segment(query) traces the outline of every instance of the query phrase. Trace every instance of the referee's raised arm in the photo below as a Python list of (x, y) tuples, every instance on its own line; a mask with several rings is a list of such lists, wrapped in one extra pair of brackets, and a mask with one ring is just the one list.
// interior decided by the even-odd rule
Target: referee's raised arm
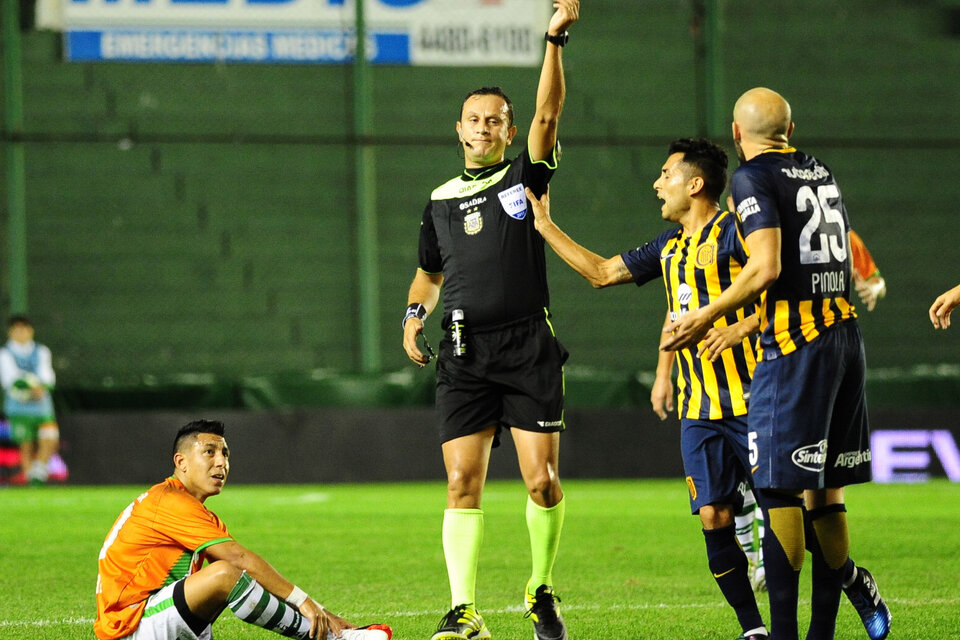
[(545, 36), (547, 43), (538, 87), (535, 112), (528, 136), (528, 146), (531, 159), (535, 161), (551, 158), (557, 138), (557, 127), (565, 96), (565, 86), (562, 62), (561, 50), (567, 40), (567, 30), (579, 17), (579, 0), (556, 0), (553, 4), (556, 10), (549, 23)]

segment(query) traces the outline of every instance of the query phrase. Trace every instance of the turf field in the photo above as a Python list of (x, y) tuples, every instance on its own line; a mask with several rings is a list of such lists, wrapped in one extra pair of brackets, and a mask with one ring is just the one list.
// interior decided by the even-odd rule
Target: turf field
[[(358, 623), (388, 622), (399, 640), (428, 639), (449, 601), (439, 536), (445, 489), (440, 483), (380, 485), (228, 486), (224, 494), (207, 500), (240, 542), (257, 551), (327, 607)], [(566, 481), (567, 519), (554, 579), (572, 639), (580, 640), (734, 639), (740, 631), (708, 572), (698, 520), (688, 514), (684, 481)], [(0, 638), (42, 640), (91, 640), (97, 552), (115, 517), (144, 487), (63, 487), (0, 490)], [(893, 640), (960, 638), (960, 485), (939, 481), (920, 485), (874, 485), (855, 488), (848, 493), (853, 557), (873, 571), (894, 615)], [(485, 492), (486, 534), (482, 553), (477, 597), (494, 639), (530, 639), (533, 629), (520, 613), (521, 592), (528, 574), (528, 545), (523, 520), (525, 498), (520, 482), (491, 482)], [(217, 639), (280, 637), (241, 623), (227, 612), (214, 627)], [(841, 607), (837, 638), (867, 638), (852, 608), (844, 601)]]

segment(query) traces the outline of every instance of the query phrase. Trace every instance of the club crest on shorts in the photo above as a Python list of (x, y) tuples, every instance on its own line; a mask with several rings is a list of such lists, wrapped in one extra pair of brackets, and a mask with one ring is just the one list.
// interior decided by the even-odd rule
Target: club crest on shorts
[(824, 470), (826, 461), (827, 443), (826, 438), (815, 444), (805, 446), (794, 450), (791, 457), (793, 464), (799, 468), (818, 473)]
[(483, 219), (481, 213), (478, 211), (474, 211), (467, 214), (464, 218), (464, 230), (467, 235), (476, 235), (483, 229)]
[(717, 245), (712, 243), (700, 246), (697, 250), (695, 257), (695, 266), (698, 268), (705, 268), (714, 264), (716, 260), (717, 250)]
[(518, 220), (523, 220), (527, 212), (527, 203), (523, 185), (517, 184), (504, 191), (499, 192), (498, 196), (505, 211), (508, 215)]

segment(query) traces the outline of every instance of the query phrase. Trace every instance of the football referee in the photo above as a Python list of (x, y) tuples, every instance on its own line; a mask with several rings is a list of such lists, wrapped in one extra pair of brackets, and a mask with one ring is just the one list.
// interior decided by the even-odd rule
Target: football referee
[(403, 320), (403, 347), (412, 361), (423, 367), (429, 360), (416, 343), (427, 319), (443, 294), (442, 325), (448, 329), (438, 348), (436, 404), (448, 489), (442, 528), (442, 540), (451, 593), (451, 609), (441, 620), (431, 640), (481, 640), (491, 636), (477, 608), (475, 589), (479, 552), (484, 530), (481, 501), (491, 450), (498, 445), (502, 428), (510, 428), (527, 491), (526, 518), (532, 553), (532, 572), (525, 589), (526, 612), (540, 640), (566, 640), (567, 632), (556, 606), (552, 573), (564, 517), (565, 504), (558, 473), (559, 432), (563, 430), (563, 364), (568, 354), (555, 337), (549, 318), (544, 242), (535, 229), (524, 190), (527, 186), (538, 196), (544, 193), (558, 162), (557, 126), (566, 93), (560, 53), (568, 38), (567, 30), (579, 17), (579, 0), (557, 0), (545, 34), (546, 48), (537, 91), (536, 108), (525, 147), (512, 161), (504, 158), (517, 133), (511, 101), (498, 86), (470, 91), (462, 105), (456, 129), (464, 156), (464, 172), (434, 190), (422, 216), (419, 243), (419, 266), (409, 290), (407, 311)]

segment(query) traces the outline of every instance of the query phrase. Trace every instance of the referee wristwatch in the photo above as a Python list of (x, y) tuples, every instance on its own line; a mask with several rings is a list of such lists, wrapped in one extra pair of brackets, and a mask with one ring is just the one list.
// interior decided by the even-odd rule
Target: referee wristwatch
[(569, 39), (569, 35), (567, 31), (564, 31), (563, 33), (556, 35), (552, 35), (548, 32), (545, 32), (544, 36), (544, 40), (553, 44), (557, 46), (562, 47), (567, 43)]

